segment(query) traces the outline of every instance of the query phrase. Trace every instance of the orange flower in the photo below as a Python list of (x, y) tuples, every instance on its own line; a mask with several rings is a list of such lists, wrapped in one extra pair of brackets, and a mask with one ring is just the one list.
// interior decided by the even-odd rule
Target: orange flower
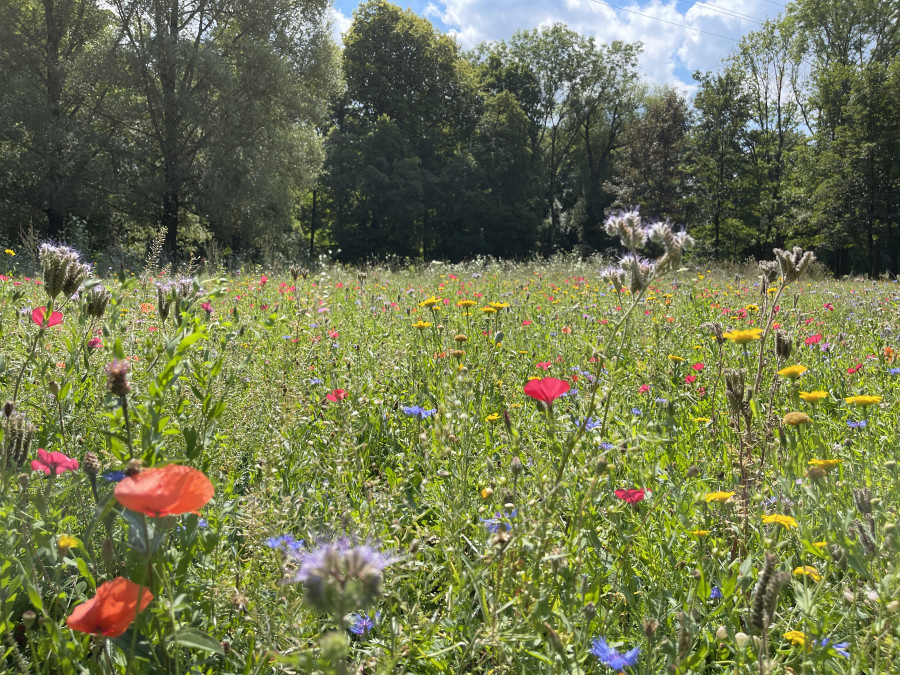
[(181, 465), (168, 465), (161, 468), (151, 468), (124, 479), (117, 484), (114, 494), (119, 503), (131, 510), (155, 517), (188, 513), (195, 513), (211, 499), (214, 493), (214, 487), (208, 478), (200, 471), (190, 467)]
[(153, 312), (155, 308), (151, 303), (145, 303), (147, 302), (143, 303), (142, 303), (140, 307), (142, 312), (147, 313)]
[(116, 637), (122, 635), (137, 616), (153, 600), (153, 596), (147, 588), (122, 577), (118, 577), (99, 586), (94, 597), (74, 609), (67, 620), (67, 627), (80, 632)]
[(894, 349), (887, 345), (884, 349), (884, 356), (888, 363), (893, 363), (896, 357), (896, 353)]
[(565, 335), (569, 335), (572, 331), (571, 327), (565, 325), (562, 329), (562, 333)]

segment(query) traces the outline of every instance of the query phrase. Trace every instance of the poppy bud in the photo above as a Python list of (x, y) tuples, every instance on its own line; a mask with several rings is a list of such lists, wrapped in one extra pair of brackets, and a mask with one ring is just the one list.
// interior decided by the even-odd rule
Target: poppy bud
[(37, 617), (35, 612), (29, 609), (23, 612), (22, 617), (22, 621), (26, 628), (26, 629), (30, 629), (34, 623)]
[(510, 464), (510, 469), (512, 473), (516, 478), (521, 475), (524, 470), (524, 466), (521, 460), (518, 456), (514, 456)]
[(60, 387), (59, 383), (54, 380), (48, 384), (48, 388), (50, 392), (54, 396), (59, 395)]
[(142, 470), (142, 463), (140, 459), (132, 459), (127, 465), (124, 472), (126, 476), (133, 476), (140, 473)]

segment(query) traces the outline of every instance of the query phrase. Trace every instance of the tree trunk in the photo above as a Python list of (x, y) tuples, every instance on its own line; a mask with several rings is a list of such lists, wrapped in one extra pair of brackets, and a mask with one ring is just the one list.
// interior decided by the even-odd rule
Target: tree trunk
[(166, 229), (165, 247), (172, 257), (177, 253), (177, 242), (179, 226), (179, 210), (181, 206), (181, 191), (179, 125), (179, 115), (177, 95), (176, 51), (179, 31), (177, 5), (170, 9), (167, 17), (158, 16), (158, 29), (163, 36), (160, 40), (160, 50), (157, 56), (162, 97), (163, 135), (161, 147), (164, 167), (164, 186), (162, 198), (162, 224)]
[(66, 214), (60, 203), (60, 186), (62, 182), (61, 168), (62, 162), (62, 150), (60, 146), (60, 129), (61, 103), (63, 83), (63, 72), (60, 65), (59, 51), (62, 38), (62, 30), (53, 0), (44, 0), (43, 4), (45, 13), (46, 31), (46, 75), (48, 126), (46, 131), (48, 143), (46, 158), (46, 180), (48, 189), (45, 196), (47, 205), (44, 211), (47, 217), (48, 236), (56, 240), (62, 233), (66, 218)]
[(317, 196), (318, 188), (314, 188), (312, 192), (312, 203), (310, 219), (310, 230), (309, 253), (310, 260), (313, 258), (314, 252), (314, 245), (316, 229), (317, 209)]

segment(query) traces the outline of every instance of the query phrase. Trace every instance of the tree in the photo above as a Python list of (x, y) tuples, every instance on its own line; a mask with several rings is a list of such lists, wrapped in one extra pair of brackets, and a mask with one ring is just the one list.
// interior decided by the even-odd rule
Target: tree
[(644, 216), (684, 222), (685, 213), (684, 200), (687, 188), (685, 166), (688, 132), (691, 124), (690, 111), (684, 98), (669, 86), (647, 97), (641, 115), (629, 125), (623, 136), (623, 147), (617, 154), (615, 165), (616, 176), (607, 184), (607, 189), (617, 198), (613, 205), (625, 209), (638, 204)]
[(326, 18), (328, 3), (324, 0), (112, 0), (125, 42), (116, 115), (127, 131), (123, 150), (117, 154), (116, 168), (130, 189), (123, 199), (127, 209), (166, 228), (166, 248), (173, 253), (179, 248), (182, 228), (189, 223), (205, 223), (221, 233), (247, 233), (261, 222), (257, 208), (263, 205), (274, 222), (288, 228), (293, 220), (292, 203), (315, 182), (319, 159), (315, 128), (326, 111), (326, 103), (336, 84), (336, 53)]
[(744, 150), (746, 131), (750, 115), (750, 101), (743, 84), (743, 73), (732, 65), (718, 73), (694, 73), (693, 77), (700, 85), (694, 101), (696, 121), (691, 131), (688, 173), (691, 177), (690, 219), (696, 235), (712, 241), (712, 253), (718, 258), (723, 252), (722, 241), (727, 237), (732, 246), (731, 253), (738, 256), (750, 237), (742, 221), (744, 188), (749, 166)]
[(108, 72), (116, 41), (108, 12), (102, 10), (96, 0), (44, 0), (32, 3), (19, 0), (4, 0), (0, 5), (0, 79), (3, 83), (4, 104), (0, 110), (0, 146), (5, 148), (6, 195), (15, 205), (41, 212), (45, 218), (46, 232), (52, 238), (59, 237), (72, 217), (93, 218), (104, 217), (105, 191), (110, 187), (97, 153), (99, 127), (97, 123), (111, 81)]

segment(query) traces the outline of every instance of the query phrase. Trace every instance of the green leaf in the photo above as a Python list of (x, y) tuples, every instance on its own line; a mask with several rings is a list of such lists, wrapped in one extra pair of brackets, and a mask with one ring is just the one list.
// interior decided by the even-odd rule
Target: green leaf
[(202, 650), (224, 655), (224, 651), (220, 642), (209, 635), (197, 629), (189, 627), (185, 627), (178, 630), (175, 635), (173, 643), (189, 648)]

